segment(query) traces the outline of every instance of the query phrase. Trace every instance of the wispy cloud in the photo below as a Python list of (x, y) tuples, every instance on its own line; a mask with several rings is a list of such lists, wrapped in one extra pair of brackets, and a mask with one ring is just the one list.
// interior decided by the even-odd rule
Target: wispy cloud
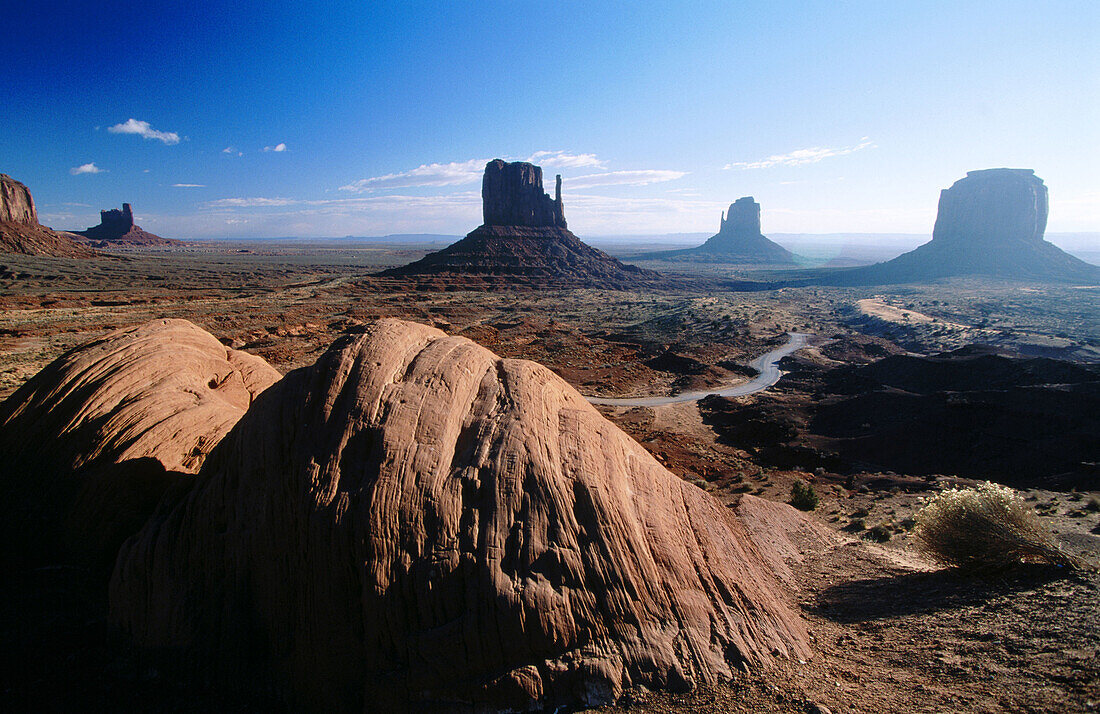
[(579, 189), (606, 186), (618, 185), (639, 186), (676, 180), (686, 176), (687, 172), (668, 170), (623, 170), (581, 176), (569, 179), (568, 184), (569, 188), (575, 188)]
[(107, 171), (96, 166), (94, 162), (87, 163), (80, 166), (71, 168), (69, 172), (73, 175), (90, 174), (96, 174), (105, 172)]
[[(485, 166), (491, 159), (480, 158), (457, 162), (422, 164), (414, 169), (358, 180), (340, 187), (343, 192), (362, 193), (392, 189), (457, 186), (476, 183), (481, 180)], [(594, 173), (569, 179), (568, 184), (574, 188), (617, 185), (644, 185), (681, 178), (686, 172), (657, 170), (637, 170)], [(509, 161), (524, 161), (536, 164), (546, 169), (576, 169), (580, 168), (605, 169), (607, 164), (592, 153), (573, 153), (557, 150), (540, 150), (524, 158), (500, 157)]]
[(198, 188), (205, 187), (205, 185), (199, 184), (181, 183), (173, 184), (173, 187), (182, 188)]
[(378, 190), (417, 187), (436, 187), (460, 185), (475, 182), (480, 178), (489, 159), (473, 159), (461, 162), (423, 164), (411, 170), (358, 180), (340, 187), (340, 190), (355, 193), (363, 193)]
[(263, 207), (275, 207), (286, 206), (303, 203), (304, 202), (295, 199), (285, 198), (243, 197), (236, 197), (232, 198), (224, 198), (211, 201), (204, 205), (209, 208), (240, 208)]
[(813, 147), (795, 150), (784, 154), (773, 155), (760, 160), (747, 162), (735, 162), (727, 164), (723, 169), (757, 169), (770, 168), (778, 166), (798, 166), (818, 162), (828, 158), (843, 156), (868, 148), (875, 148), (875, 144), (867, 137), (863, 137), (858, 144), (852, 146), (832, 148), (820, 147)]
[(146, 139), (158, 140), (167, 145), (174, 145), (180, 143), (180, 138), (178, 134), (174, 132), (166, 132), (153, 129), (147, 121), (142, 121), (131, 118), (125, 122), (107, 128), (110, 133), (125, 134), (133, 134), (138, 135)]
[(243, 156), (243, 152), (238, 150), (232, 146), (228, 146), (222, 150), (222, 153), (230, 155), (236, 154), (238, 157)]
[(536, 164), (546, 168), (583, 168), (590, 167), (600, 169), (606, 168), (605, 163), (597, 158), (594, 154), (589, 153), (581, 154), (573, 154), (563, 151), (549, 151), (543, 150), (535, 152), (523, 161)]
[(265, 146), (263, 150), (265, 152), (287, 152), (287, 145), (284, 143), (279, 143), (273, 146)]

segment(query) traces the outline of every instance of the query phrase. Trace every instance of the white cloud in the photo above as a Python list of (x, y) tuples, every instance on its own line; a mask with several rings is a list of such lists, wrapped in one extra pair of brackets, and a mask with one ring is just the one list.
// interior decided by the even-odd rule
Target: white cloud
[(363, 193), (376, 190), (430, 186), (436, 187), (460, 185), (480, 180), (486, 164), (491, 160), (483, 159), (474, 159), (461, 162), (423, 164), (411, 170), (358, 180), (339, 188), (340, 190), (356, 193)]
[(235, 153), (238, 157), (243, 156), (243, 152), (236, 149), (232, 146), (228, 146), (222, 150), (222, 153), (231, 155)]
[(263, 150), (265, 152), (287, 152), (287, 147), (285, 143), (279, 143), (273, 146), (265, 146)]
[(835, 148), (813, 147), (795, 150), (785, 154), (773, 155), (760, 160), (747, 162), (735, 162), (727, 164), (723, 169), (755, 169), (770, 168), (778, 166), (798, 166), (818, 162), (827, 158), (847, 155), (868, 148), (875, 148), (874, 144), (867, 137), (863, 137), (858, 145)]
[(607, 166), (593, 154), (572, 154), (562, 151), (548, 151), (543, 150), (535, 152), (524, 161), (548, 168), (581, 168), (590, 167), (604, 170)]
[(302, 203), (296, 199), (282, 198), (246, 197), (237, 197), (235, 198), (224, 198), (211, 201), (205, 205), (209, 208), (240, 208), (263, 207), (276, 207), (287, 206)]
[(105, 172), (106, 170), (97, 167), (94, 162), (88, 163), (70, 169), (70, 173), (73, 175), (90, 174), (96, 174)]
[(173, 187), (182, 188), (196, 188), (205, 187), (205, 185), (197, 184), (181, 183), (173, 184)]
[(145, 139), (153, 139), (158, 140), (167, 145), (174, 145), (180, 143), (180, 138), (178, 134), (174, 132), (166, 132), (153, 129), (148, 122), (130, 118), (125, 122), (109, 127), (108, 131), (112, 133), (125, 134), (135, 134), (141, 136)]
[(586, 175), (569, 179), (567, 183), (569, 188), (587, 188), (616, 185), (640, 186), (680, 179), (688, 172), (669, 170), (625, 170)]

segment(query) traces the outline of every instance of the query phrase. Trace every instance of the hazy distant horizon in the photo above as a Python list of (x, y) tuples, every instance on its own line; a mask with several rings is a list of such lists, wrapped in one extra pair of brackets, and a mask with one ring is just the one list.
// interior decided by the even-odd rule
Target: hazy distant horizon
[(1100, 231), (1100, 91), (1100, 3), (1074, 0), (1036, 5), (1022, 2), (882, 3), (725, 2), (605, 4), (487, 2), (431, 6), (293, 3), (265, 5), (261, 13), (245, 2), (200, 12), (185, 4), (133, 4), (107, 11), (100, 4), (43, 0), (4, 9), (10, 32), (4, 102), (0, 103), (0, 170), (29, 185), (44, 223), (64, 230), (95, 226), (100, 210), (131, 202), (140, 226), (166, 237), (344, 236), (407, 233), (464, 234), (480, 223), (480, 178), (485, 162), (496, 157), (541, 164), (548, 180), (562, 173), (566, 219), (578, 236), (716, 231), (722, 209), (749, 194), (762, 204), (764, 233), (931, 233), (940, 191), (974, 170), (998, 167), (1032, 168), (1049, 186), (1051, 233)]

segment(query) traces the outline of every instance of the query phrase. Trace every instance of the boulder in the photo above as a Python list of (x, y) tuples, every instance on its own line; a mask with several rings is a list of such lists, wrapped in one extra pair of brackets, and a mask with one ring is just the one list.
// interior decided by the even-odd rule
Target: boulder
[(196, 474), (207, 454), (247, 410), (254, 397), (280, 378), (280, 374), (259, 357), (225, 348), (214, 336), (185, 320), (160, 320), (116, 331), (67, 353), (43, 369), (0, 405), (0, 484), (5, 543), (19, 542), (26, 547), (11, 549), (31, 562), (71, 558), (100, 565), (112, 563), (119, 544), (144, 524), (164, 491), (180, 477)]
[(121, 551), (110, 589), (110, 623), (142, 651), (154, 652), (206, 681), (278, 693), (295, 708), (329, 711), (417, 710), (514, 711), (606, 704), (634, 685), (681, 690), (735, 676), (738, 670), (763, 666), (776, 656), (808, 657), (807, 632), (736, 516), (703, 491), (673, 475), (551, 371), (533, 362), (500, 358), (471, 341), (420, 325), (388, 318), (336, 342), (315, 365), (294, 371), (260, 397), (204, 464), (198, 483), (183, 501), (165, 505)]

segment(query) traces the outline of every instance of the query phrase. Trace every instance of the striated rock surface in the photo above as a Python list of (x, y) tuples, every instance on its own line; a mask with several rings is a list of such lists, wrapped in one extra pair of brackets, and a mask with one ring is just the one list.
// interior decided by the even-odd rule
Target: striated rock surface
[(85, 258), (97, 256), (96, 252), (64, 235), (39, 224), (36, 208), (29, 189), (22, 183), (5, 174), (0, 174), (0, 253), (18, 253), (32, 255)]
[(723, 214), (720, 225), (720, 231), (700, 246), (693, 248), (644, 254), (638, 258), (666, 260), (683, 260), (695, 262), (718, 262), (758, 264), (787, 265), (795, 263), (795, 257), (791, 252), (762, 235), (760, 221), (761, 207), (751, 196), (740, 198), (729, 206), (728, 213)]
[(564, 287), (599, 287), (628, 290), (641, 282), (651, 282), (661, 279), (658, 273), (622, 263), (609, 255), (584, 243), (567, 229), (561, 195), (561, 176), (557, 177), (555, 198), (551, 199), (543, 190), (541, 168), (525, 162), (507, 163), (498, 159), (487, 164), (483, 181), (483, 206), (484, 224), (456, 243), (410, 264), (378, 273), (384, 277), (437, 277), (458, 284), (473, 276), (485, 283), (512, 286), (523, 283)]
[(148, 232), (135, 224), (131, 205), (125, 202), (120, 209), (101, 210), (101, 223), (84, 231), (73, 232), (96, 246), (102, 248), (114, 245), (143, 246), (155, 246), (180, 245), (180, 241), (164, 238)]
[(33, 561), (35, 551), (45, 557), (65, 557), (74, 553), (112, 563), (117, 546), (144, 523), (165, 489), (180, 475), (197, 473), (205, 457), (249, 407), (254, 397), (280, 378), (280, 374), (259, 357), (228, 349), (206, 331), (185, 320), (160, 320), (117, 331), (59, 357), (0, 405), (0, 487), (4, 529), (12, 539), (33, 542), (26, 554)]
[(25, 185), (5, 174), (0, 174), (0, 221), (18, 223), (29, 225), (38, 225), (38, 218), (33, 199), (28, 189)]
[(1048, 191), (1042, 180), (1029, 169), (1000, 168), (968, 172), (967, 176), (941, 192), (933, 237), (929, 242), (888, 262), (837, 273), (826, 281), (834, 284), (855, 285), (912, 282), (967, 275), (1048, 282), (1100, 282), (1100, 269), (1066, 253), (1043, 238), (1048, 215)]
[(530, 361), (502, 359), (472, 342), (429, 327), (390, 319), (336, 342), (314, 366), (294, 371), (262, 395), (204, 464), (198, 484), (183, 501), (163, 507), (121, 551), (110, 589), (111, 623), (141, 649), (158, 652), (225, 684), (275, 690), (295, 707), (329, 711), (422, 710), (528, 710), (610, 702), (631, 685), (680, 689), (729, 677), (742, 667), (757, 667), (778, 654), (804, 658), (809, 652), (805, 630), (736, 517), (702, 491), (672, 475), (555, 374)]

